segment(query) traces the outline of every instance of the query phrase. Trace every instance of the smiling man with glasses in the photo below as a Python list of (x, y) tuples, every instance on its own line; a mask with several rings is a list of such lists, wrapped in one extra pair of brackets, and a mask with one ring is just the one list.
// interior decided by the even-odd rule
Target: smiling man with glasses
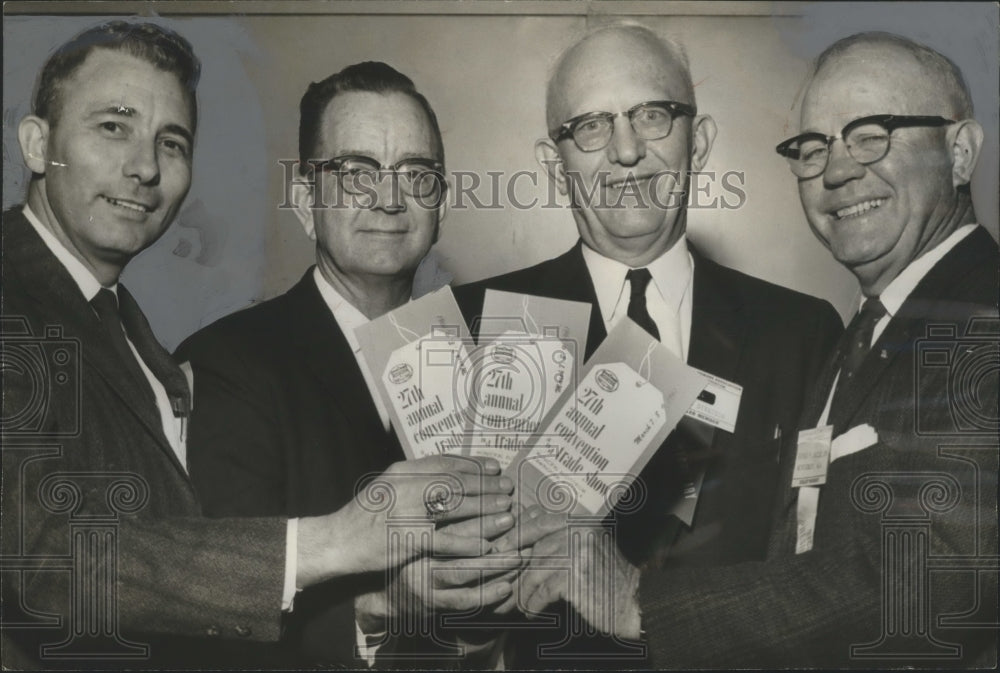
[[(788, 444), (781, 458), (780, 497), (767, 560), (718, 568), (642, 569), (635, 599), (624, 581), (615, 593), (614, 623), (599, 611), (590, 614), (620, 636), (635, 638), (643, 628), (656, 668), (995, 668), (997, 660), (997, 476), (1000, 250), (986, 229), (976, 223), (969, 188), (984, 130), (972, 118), (971, 96), (957, 67), (941, 54), (907, 39), (880, 32), (849, 36), (827, 49), (818, 59), (801, 107), (801, 134), (778, 145), (796, 177), (805, 214), (815, 234), (858, 279), (866, 301), (811, 388), (799, 424), (799, 442)], [(794, 479), (817, 456), (823, 475), (804, 483)], [(615, 555), (619, 578), (640, 574), (622, 554)], [(552, 526), (547, 514), (532, 519), (532, 527)]]
[[(536, 143), (536, 157), (562, 194), (568, 195), (580, 241), (565, 254), (519, 271), (456, 289), (456, 296), (471, 325), (480, 313), (486, 288), (586, 302), (592, 306), (586, 349), (587, 358), (621, 320), (632, 319), (688, 364), (743, 386), (735, 433), (684, 419), (638, 476), (642, 505), (629, 512), (616, 512), (612, 521), (620, 547), (633, 563), (651, 567), (701, 566), (764, 558), (777, 480), (777, 459), (783, 439), (795, 427), (807, 386), (812, 382), (842, 327), (829, 304), (718, 265), (690, 245), (686, 236), (690, 172), (704, 169), (716, 134), (713, 118), (698, 111), (687, 61), (680, 47), (641, 27), (616, 25), (592, 32), (563, 53), (553, 71), (547, 90), (547, 136)], [(520, 654), (510, 660), (517, 666), (591, 667), (598, 658), (626, 667), (643, 666), (643, 659), (624, 658), (635, 651), (603, 637), (571, 638), (570, 623), (568, 573), (531, 566), (532, 586), (522, 583), (522, 608), (559, 615), (554, 627), (539, 623), (535, 634), (511, 630)], [(617, 594), (597, 605), (579, 600), (571, 607), (593, 620), (594, 610), (616, 615)], [(691, 519), (681, 520), (683, 493), (697, 492), (697, 483), (704, 483)], [(539, 545), (560, 558), (568, 554), (555, 541), (567, 538), (560, 530)], [(538, 644), (560, 644), (549, 657), (539, 655)], [(592, 577), (594, 591), (607, 580)], [(635, 589), (617, 587), (622, 595)]]

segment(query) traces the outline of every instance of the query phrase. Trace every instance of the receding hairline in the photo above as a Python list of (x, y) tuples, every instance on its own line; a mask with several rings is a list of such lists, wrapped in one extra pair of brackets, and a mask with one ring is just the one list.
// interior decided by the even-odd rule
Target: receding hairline
[(559, 88), (575, 58), (586, 48), (595, 42), (613, 35), (622, 36), (642, 45), (658, 55), (663, 61), (676, 67), (682, 78), (681, 84), (688, 99), (691, 104), (695, 104), (694, 89), (690, 73), (689, 61), (685, 49), (680, 43), (660, 35), (643, 26), (632, 24), (615, 24), (591, 30), (563, 51), (551, 68), (546, 91), (546, 119), (548, 128), (552, 129), (563, 121), (555, 115), (556, 99)]
[(972, 118), (974, 113), (971, 93), (961, 71), (955, 63), (939, 52), (918, 42), (892, 33), (872, 31), (859, 33), (840, 39), (829, 46), (815, 59), (804, 96), (808, 96), (813, 85), (826, 68), (841, 58), (858, 49), (882, 47), (895, 52), (906, 54), (915, 63), (936, 80), (942, 89), (942, 97), (950, 107), (950, 113), (958, 119)]

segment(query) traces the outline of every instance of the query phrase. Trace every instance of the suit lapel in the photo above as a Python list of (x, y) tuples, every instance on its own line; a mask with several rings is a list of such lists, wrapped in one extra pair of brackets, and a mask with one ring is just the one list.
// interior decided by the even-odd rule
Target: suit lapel
[[(963, 295), (955, 289), (961, 283), (967, 270), (989, 262), (990, 251), (995, 255), (996, 245), (985, 229), (979, 227), (960, 242), (930, 269), (909, 295), (867, 354), (850, 386), (841, 409), (837, 410), (837, 417), (829, 419), (840, 432), (849, 428), (860, 410), (874, 391), (879, 388), (880, 381), (890, 367), (901, 357), (913, 358), (914, 340), (926, 334), (926, 326), (935, 320), (955, 325), (953, 298)], [(958, 314), (967, 315), (967, 307), (959, 307)], [(956, 325), (960, 331), (965, 325)]]
[(695, 261), (691, 329), (688, 361), (690, 365), (731, 381), (735, 379), (746, 333), (746, 317), (738, 300), (732, 296), (720, 279), (716, 264), (703, 257), (692, 247), (691, 254)]
[(582, 253), (582, 241), (578, 240), (577, 244), (546, 267), (538, 279), (538, 287), (545, 288), (546, 295), (561, 299), (591, 304), (591, 310), (584, 361), (588, 360), (607, 335), (593, 282)]
[[(310, 365), (310, 371), (320, 385), (330, 396), (332, 404), (343, 410), (344, 416), (360, 424), (371, 437), (384, 437), (386, 433), (353, 351), (318, 289), (313, 278), (313, 270), (311, 267), (303, 279), (289, 292), (292, 319), (300, 323), (294, 330), (302, 337), (303, 357)], [(393, 454), (392, 441), (386, 450)]]
[(4, 223), (5, 249), (10, 258), (4, 262), (18, 260), (16, 270), (22, 276), (25, 292), (40, 305), (41, 311), (53, 325), (61, 326), (65, 333), (80, 339), (82, 359), (101, 377), (156, 440), (158, 444), (179, 468), (177, 457), (163, 434), (162, 423), (156, 408), (144, 402), (148, 397), (133, 378), (121, 366), (118, 354), (107, 340), (97, 316), (69, 273), (42, 241), (22, 213), (9, 214)]

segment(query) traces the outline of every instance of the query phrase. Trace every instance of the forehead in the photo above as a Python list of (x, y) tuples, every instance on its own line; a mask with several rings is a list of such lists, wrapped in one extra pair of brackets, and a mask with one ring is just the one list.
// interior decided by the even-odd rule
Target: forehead
[(128, 53), (109, 49), (95, 49), (86, 58), (81, 65), (59, 84), (60, 115), (64, 116), (68, 113), (85, 114), (115, 106), (149, 116), (161, 117), (165, 123), (181, 125), (188, 129), (192, 127), (191, 109), (192, 101), (176, 76)]
[(882, 114), (925, 115), (948, 115), (945, 94), (938, 79), (911, 54), (897, 47), (877, 45), (860, 45), (828, 60), (810, 83), (803, 100), (801, 122), (802, 130), (816, 130), (824, 132), (837, 132), (847, 123), (860, 117)]
[(333, 98), (324, 110), (320, 135), (321, 150), (333, 156), (346, 153), (363, 153), (386, 163), (409, 157), (421, 157), (438, 158), (437, 144), (429, 118), (419, 103), (409, 95), (397, 92), (380, 93), (360, 91), (352, 91), (339, 94)]
[(619, 111), (648, 100), (672, 100), (691, 103), (686, 89), (683, 66), (670, 57), (662, 48), (626, 33), (612, 33), (598, 35), (578, 45), (565, 59), (555, 75), (552, 102), (559, 111), (557, 117), (563, 119), (592, 111)]

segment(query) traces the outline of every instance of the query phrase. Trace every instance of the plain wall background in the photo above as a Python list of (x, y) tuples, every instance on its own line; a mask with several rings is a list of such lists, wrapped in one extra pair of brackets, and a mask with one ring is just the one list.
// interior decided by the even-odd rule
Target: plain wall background
[[(500, 207), (452, 209), (443, 223), (440, 240), (420, 273), (421, 285), (446, 277), (466, 282), (535, 263), (566, 250), (577, 238), (573, 217), (565, 208), (542, 208), (552, 187), (534, 160), (533, 142), (544, 134), (544, 89), (549, 68), (560, 52), (590, 27), (620, 20), (638, 22), (684, 43), (690, 57), (700, 111), (713, 115), (720, 130), (706, 171), (742, 171), (747, 201), (738, 209), (700, 208), (689, 211), (689, 238), (711, 257), (750, 274), (830, 300), (844, 317), (857, 307), (858, 286), (814, 238), (802, 215), (794, 179), (773, 146), (798, 131), (797, 99), (811, 59), (835, 39), (862, 30), (890, 30), (935, 47), (957, 62), (970, 82), (979, 119), (988, 134), (973, 189), (978, 217), (997, 237), (998, 185), (998, 7), (994, 4), (779, 4), (775, 16), (766, 5), (719, 3), (348, 3), (343, 5), (310, 3), (178, 3), (140, 5), (191, 40), (203, 63), (194, 183), (178, 219), (164, 237), (129, 266), (123, 280), (139, 298), (159, 336), (170, 349), (200, 326), (230, 312), (285, 291), (313, 262), (314, 252), (292, 212), (278, 208), (284, 199), (286, 174), (278, 160), (296, 158), (299, 100), (307, 85), (359, 60), (383, 60), (411, 77), (433, 105), (441, 123), (449, 171), (478, 172), (485, 183), (475, 195)], [(106, 16), (6, 16), (4, 20), (4, 207), (21, 202), (27, 177), (16, 141), (16, 121), (27, 112), (34, 79), (44, 60), (59, 43)], [(524, 169), (537, 173), (537, 188), (522, 177), (516, 197), (523, 202), (540, 199), (533, 209), (515, 209), (503, 192), (493, 197), (487, 170), (511, 175)], [(716, 184), (702, 203), (719, 196), (736, 201)], [(69, 2), (58, 9), (64, 13), (85, 5)], [(207, 17), (223, 8), (238, 14)], [(16, 3), (7, 3), (5, 12), (19, 11)], [(83, 7), (96, 15), (100, 3)]]

